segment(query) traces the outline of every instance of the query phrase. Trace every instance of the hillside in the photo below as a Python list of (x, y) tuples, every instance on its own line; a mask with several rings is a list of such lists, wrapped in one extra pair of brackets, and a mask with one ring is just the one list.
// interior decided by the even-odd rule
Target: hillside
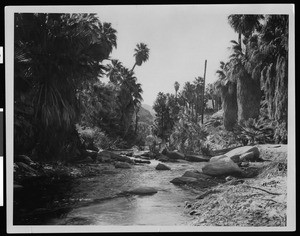
[(138, 114), (139, 116), (139, 122), (143, 122), (151, 125), (152, 124), (154, 120), (154, 116), (152, 115), (150, 111), (142, 107), (141, 107)]
[(142, 107), (150, 112), (153, 117), (155, 117), (155, 112), (152, 107), (153, 106), (151, 106), (147, 104), (142, 104)]

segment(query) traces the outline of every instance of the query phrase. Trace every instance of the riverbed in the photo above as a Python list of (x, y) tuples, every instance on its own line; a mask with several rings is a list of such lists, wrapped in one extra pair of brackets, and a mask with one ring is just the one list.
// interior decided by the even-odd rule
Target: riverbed
[[(101, 164), (97, 167), (102, 169), (101, 173), (96, 176), (79, 178), (72, 180), (63, 180), (54, 183), (48, 186), (38, 186), (33, 192), (33, 189), (23, 190), (21, 197), (19, 193), (17, 214), (29, 211), (37, 213), (24, 218), (16, 217), (15, 224), (70, 225), (158, 225), (162, 226), (181, 225), (188, 225), (191, 220), (191, 216), (184, 211), (185, 202), (193, 201), (197, 195), (197, 190), (184, 186), (173, 185), (170, 181), (176, 177), (178, 177), (188, 170), (200, 170), (205, 163), (188, 162), (184, 160), (179, 160), (178, 162), (164, 163), (172, 169), (163, 171), (155, 169), (156, 165), (161, 162), (152, 159), (150, 164), (146, 164), (132, 165), (132, 169), (116, 169), (110, 164)], [(123, 192), (141, 186), (153, 187), (159, 191), (156, 194), (144, 196), (130, 195), (122, 195)], [(39, 209), (51, 208), (59, 205), (67, 207), (53, 214), (39, 215)], [(23, 203), (26, 207), (22, 208)], [(97, 168), (96, 164), (93, 168)]]

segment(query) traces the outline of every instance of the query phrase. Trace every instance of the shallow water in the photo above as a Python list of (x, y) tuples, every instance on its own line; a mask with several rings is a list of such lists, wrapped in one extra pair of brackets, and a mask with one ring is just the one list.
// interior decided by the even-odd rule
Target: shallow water
[[(57, 186), (55, 193), (55, 197), (51, 197), (52, 192), (43, 192), (51, 201), (70, 203), (72, 201), (78, 202), (72, 208), (60, 215), (49, 216), (44, 220), (43, 224), (52, 225), (163, 225), (188, 225), (190, 216), (184, 212), (184, 207), (185, 201), (190, 201), (195, 199), (197, 193), (192, 189), (182, 186), (176, 186), (169, 182), (174, 178), (181, 176), (186, 170), (200, 170), (204, 163), (194, 163), (181, 160), (176, 163), (164, 163), (172, 169), (167, 171), (161, 171), (155, 170), (155, 166), (160, 162), (155, 160), (151, 160), (151, 164), (134, 165), (131, 169), (115, 169), (108, 165), (106, 170), (101, 175), (89, 178), (80, 178), (66, 186)], [(159, 191), (155, 194), (146, 196), (123, 196), (118, 194), (133, 188), (141, 186), (154, 187)], [(57, 192), (65, 190), (68, 194), (65, 196), (61, 195), (57, 196)]]

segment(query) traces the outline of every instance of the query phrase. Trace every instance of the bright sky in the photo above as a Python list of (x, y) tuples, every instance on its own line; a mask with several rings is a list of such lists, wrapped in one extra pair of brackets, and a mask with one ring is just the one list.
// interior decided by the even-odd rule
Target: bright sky
[(217, 78), (215, 73), (219, 66), (219, 62), (228, 58), (229, 52), (227, 48), (230, 46), (230, 40), (237, 40), (237, 35), (229, 25), (226, 19), (230, 13), (222, 7), (207, 8), (201, 5), (193, 6), (141, 6), (102, 6), (96, 9), (101, 21), (112, 23), (112, 27), (117, 30), (117, 49), (114, 50), (110, 58), (118, 59), (127, 67), (131, 69), (135, 61), (133, 55), (136, 44), (142, 42), (147, 44), (150, 50), (149, 60), (141, 65), (135, 67), (135, 73), (138, 79), (138, 82), (142, 84), (144, 103), (152, 105), (159, 91), (174, 93), (174, 82), (178, 81), (182, 88), (185, 82), (189, 81), (193, 81), (195, 77), (204, 75), (204, 63), (207, 58), (207, 64), (206, 83), (213, 83)]

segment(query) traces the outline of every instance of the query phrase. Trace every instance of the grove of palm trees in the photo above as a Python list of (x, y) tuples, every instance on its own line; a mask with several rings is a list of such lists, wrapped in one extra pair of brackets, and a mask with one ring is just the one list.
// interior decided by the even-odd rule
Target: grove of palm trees
[(287, 171), (288, 117), (289, 15), (227, 15), (228, 23), (237, 36), (227, 43), (230, 56), (226, 61), (220, 61), (219, 68), (214, 68), (218, 80), (207, 82), (206, 73), (181, 81), (173, 81), (172, 92), (159, 91), (152, 106), (155, 114), (143, 105), (143, 92), (147, 90), (137, 72), (151, 62), (153, 50), (147, 42), (137, 42), (128, 57), (135, 61), (130, 69), (120, 59), (112, 57), (113, 50), (118, 50), (118, 30), (115, 25), (101, 20), (101, 15), (94, 14), (28, 13), (15, 13), (14, 44), (14, 192), (14, 225), (182, 225), (205, 226), (270, 226), (283, 227), (287, 225)]

